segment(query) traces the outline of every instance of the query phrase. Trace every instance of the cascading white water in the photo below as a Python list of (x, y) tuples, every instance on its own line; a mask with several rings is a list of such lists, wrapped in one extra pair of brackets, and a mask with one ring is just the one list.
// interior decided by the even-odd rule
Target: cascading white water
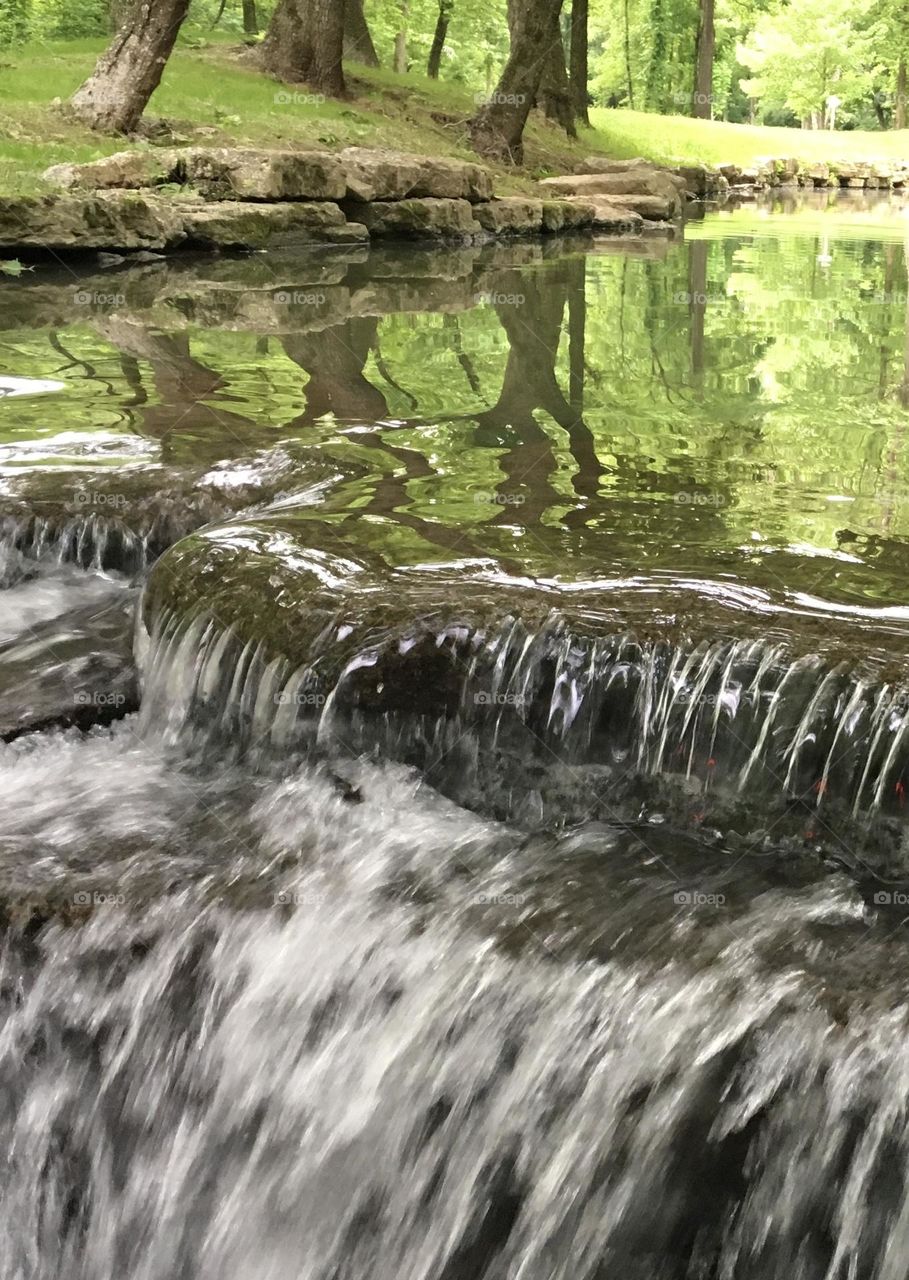
[[(359, 765), (353, 775), (362, 803), (351, 804), (309, 767), (281, 781), (250, 781), (241, 770), (191, 771), (126, 723), (111, 734), (53, 738), (0, 751), (0, 775), (17, 804), (18, 834), (4, 828), (5, 879), (32, 865), (29, 898), (44, 920), (66, 894), (81, 924), (52, 924), (8, 944), (0, 960), (6, 1007), (0, 1040), (5, 1221), (0, 1276), (231, 1280), (354, 1277), (468, 1280), (689, 1277), (892, 1280), (905, 1253), (903, 1218), (909, 1157), (904, 1053), (909, 991), (897, 980), (882, 999), (874, 974), (905, 971), (906, 939), (883, 922), (874, 926), (853, 884), (839, 875), (782, 890), (745, 858), (732, 878), (705, 852), (683, 865), (661, 845), (647, 870), (626, 834), (591, 828), (557, 840), (524, 836), (446, 804), (404, 770)], [(89, 831), (96, 854), (90, 876), (81, 855)]]
[[(426, 745), (425, 761), (447, 753), (468, 734), (495, 748), (515, 733), (533, 750), (578, 763), (600, 763), (645, 776), (680, 776), (705, 788), (720, 784), (738, 793), (805, 797), (816, 809), (834, 800), (855, 814), (864, 809), (902, 811), (909, 775), (909, 687), (878, 682), (854, 674), (845, 663), (830, 667), (814, 654), (792, 659), (781, 644), (758, 641), (706, 641), (693, 645), (641, 642), (629, 635), (594, 640), (575, 635), (557, 618), (535, 633), (511, 619), (489, 634), (462, 627), (415, 631), (348, 655), (332, 631), (320, 633), (310, 661), (295, 669), (279, 656), (268, 662), (264, 644), (245, 643), (203, 613), (186, 621), (167, 615), (141, 644), (145, 674), (143, 721), (150, 730), (166, 729), (173, 741), (203, 733), (242, 750), (277, 751), (307, 747), (313, 740), (351, 755), (377, 747), (389, 755), (419, 762), (419, 741)], [(434, 711), (407, 712), (408, 685), (430, 683), (424, 670), (427, 648), (459, 689), (455, 706), (440, 689)]]

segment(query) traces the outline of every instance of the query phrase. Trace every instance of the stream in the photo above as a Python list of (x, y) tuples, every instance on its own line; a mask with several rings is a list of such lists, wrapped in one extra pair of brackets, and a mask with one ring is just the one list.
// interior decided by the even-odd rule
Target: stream
[(909, 1268), (909, 395), (909, 223), (897, 201), (842, 193), (709, 211), (674, 239), (575, 238), (438, 249), (381, 247), (102, 264), (46, 263), (0, 285), (0, 1142), (0, 1280), (904, 1280)]

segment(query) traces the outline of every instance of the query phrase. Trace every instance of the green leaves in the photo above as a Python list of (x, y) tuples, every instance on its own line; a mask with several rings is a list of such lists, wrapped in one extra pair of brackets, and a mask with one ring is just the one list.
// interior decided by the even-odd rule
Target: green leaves
[(745, 91), (767, 107), (786, 107), (801, 118), (814, 117), (820, 124), (828, 98), (834, 95), (847, 110), (871, 91), (871, 51), (868, 37), (859, 29), (858, 22), (867, 7), (850, 0), (794, 0), (777, 13), (763, 15), (747, 40), (740, 45), (737, 56), (753, 73), (752, 78), (742, 83)]

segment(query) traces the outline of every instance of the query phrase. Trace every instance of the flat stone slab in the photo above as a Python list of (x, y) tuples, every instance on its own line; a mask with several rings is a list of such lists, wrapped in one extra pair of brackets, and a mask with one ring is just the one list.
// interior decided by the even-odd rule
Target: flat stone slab
[(113, 191), (0, 200), (0, 247), (57, 250), (115, 249), (122, 250), (164, 250), (187, 244), (213, 248), (259, 249), (304, 244), (358, 244), (369, 240), (366, 227), (349, 223), (338, 205), (331, 202), (301, 202), (263, 203), (230, 201), (208, 203), (166, 197), (147, 192)]
[(42, 175), (45, 182), (69, 190), (95, 190), (148, 188), (171, 180), (175, 165), (175, 153), (169, 150), (157, 152), (148, 150), (136, 150), (116, 153), (93, 162), (81, 164), (63, 163), (52, 166)]
[(281, 201), (302, 200), (332, 200), (344, 198), (347, 190), (345, 167), (337, 155), (325, 152), (274, 151), (257, 149), (212, 148), (188, 148), (174, 153), (173, 180), (191, 185), (209, 200)]
[(592, 225), (595, 230), (606, 231), (619, 235), (640, 233), (644, 221), (640, 214), (626, 207), (603, 198), (591, 197), (567, 197), (571, 203), (577, 202), (586, 211), (592, 211)]
[(593, 227), (596, 218), (596, 210), (594, 205), (580, 200), (552, 199), (542, 201), (542, 228), (545, 233), (554, 234)]
[(664, 201), (664, 210), (660, 217), (673, 217), (681, 209), (680, 186), (684, 186), (683, 179), (652, 169), (636, 169), (616, 173), (571, 175), (543, 180), (541, 184), (549, 193), (567, 196), (611, 196), (622, 197), (622, 202), (631, 207), (630, 198), (644, 196)]
[(178, 202), (139, 192), (116, 190), (83, 195), (71, 194), (0, 199), (0, 247), (48, 250), (142, 249), (163, 250), (185, 241), (184, 213)]
[(369, 234), (365, 225), (348, 222), (338, 204), (327, 202), (257, 204), (249, 202), (226, 201), (183, 207), (183, 232), (189, 243), (209, 248), (237, 248), (260, 249), (315, 243), (354, 244), (368, 241)]
[(474, 216), (474, 206), (465, 199), (415, 199), (392, 202), (377, 202), (348, 206), (349, 216), (366, 226), (370, 235), (377, 237), (392, 236), (411, 240), (454, 239), (470, 239), (483, 234), (483, 229)]
[(489, 201), (492, 197), (492, 177), (488, 170), (475, 163), (445, 158), (435, 158), (390, 151), (351, 147), (340, 151), (339, 158), (346, 174), (346, 193), (348, 198), (364, 202), (401, 200), (411, 198), (462, 199), (475, 203)]
[(539, 234), (543, 228), (543, 201), (539, 199), (518, 197), (508, 197), (477, 205), (473, 209), (473, 216), (485, 231), (498, 235), (510, 235)]

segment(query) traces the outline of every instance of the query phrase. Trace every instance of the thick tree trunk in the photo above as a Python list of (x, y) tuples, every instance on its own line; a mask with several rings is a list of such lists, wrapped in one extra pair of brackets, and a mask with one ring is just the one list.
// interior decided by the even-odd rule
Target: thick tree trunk
[(454, 0), (439, 0), (439, 11), (433, 40), (429, 55), (427, 73), (430, 78), (437, 79), (439, 75), (444, 46), (454, 7)]
[(243, 20), (244, 33), (250, 35), (258, 34), (259, 29), (257, 7), (256, 0), (242, 0)]
[(573, 104), (558, 13), (551, 20), (550, 29), (545, 48), (542, 52), (543, 68), (539, 98), (539, 104), (547, 118), (559, 124), (570, 137), (576, 137)]
[(135, 129), (149, 100), (159, 84), (189, 7), (189, 0), (141, 0), (131, 6), (117, 35), (99, 60), (90, 76), (77, 90), (70, 103), (73, 114), (90, 127), (102, 131), (127, 133)]
[(346, 0), (344, 12), (344, 57), (349, 60), (373, 67), (379, 67), (379, 60), (364, 12), (362, 0)]
[(901, 58), (898, 64), (896, 87), (896, 99), (893, 120), (893, 128), (900, 130), (905, 129), (907, 120), (907, 67), (905, 59)]
[(558, 17), (564, 0), (515, 0), (511, 24), (511, 50), (497, 87), (470, 123), (472, 144), (479, 153), (490, 157), (520, 163), (523, 157), (523, 133), (530, 109), (539, 92), (543, 71), (543, 61), (540, 54), (551, 35), (553, 19)]
[(347, 95), (343, 72), (344, 10), (339, 0), (279, 0), (263, 43), (263, 61), (266, 68), (283, 80), (304, 82), (317, 91), (331, 97), (342, 98)]
[(400, 0), (401, 9), (400, 26), (395, 38), (394, 57), (393, 66), (396, 73), (405, 74), (408, 68), (407, 45), (407, 33), (410, 5), (408, 0)]
[(588, 104), (588, 84), (589, 78), (588, 55), (588, 22), (589, 0), (572, 0), (570, 39), (570, 80), (573, 106), (575, 117), (585, 125), (589, 125)]
[(309, 36), (309, 22), (298, 0), (278, 0), (262, 44), (262, 57), (265, 68), (280, 79), (294, 81), (303, 79), (303, 69), (311, 60), (311, 44)]
[(712, 99), (713, 69), (715, 42), (715, 0), (700, 0), (699, 9), (699, 22), (696, 40), (694, 96), (692, 107), (692, 114), (695, 118), (710, 119), (712, 114)]

